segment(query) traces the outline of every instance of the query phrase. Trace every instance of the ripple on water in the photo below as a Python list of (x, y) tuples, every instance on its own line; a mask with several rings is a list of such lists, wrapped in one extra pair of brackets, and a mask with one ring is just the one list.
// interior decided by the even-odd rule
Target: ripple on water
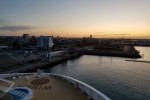
[[(113, 100), (150, 100), (150, 64), (146, 63), (139, 63), (129, 62), (125, 61), (125, 58), (112, 57), (96, 56), (91, 56), (85, 55), (75, 60), (66, 61), (68, 62), (66, 63), (60, 64), (54, 67), (47, 69), (47, 72), (50, 72), (62, 74), (70, 76), (80, 80), (94, 87), (99, 90), (103, 93), (105, 94)], [(140, 52), (150, 56), (150, 47), (148, 51), (146, 47), (138, 47), (138, 50), (140, 50)], [(146, 56), (149, 60), (148, 56)]]

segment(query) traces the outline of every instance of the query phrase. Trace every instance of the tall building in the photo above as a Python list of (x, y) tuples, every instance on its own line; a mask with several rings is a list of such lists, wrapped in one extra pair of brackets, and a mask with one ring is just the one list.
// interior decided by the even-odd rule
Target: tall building
[(47, 48), (47, 47), (51, 48), (53, 45), (52, 37), (50, 36), (40, 36), (38, 39), (38, 44), (37, 42), (38, 46), (38, 47), (43, 48)]
[(29, 34), (23, 34), (23, 38), (25, 39), (29, 39)]
[(90, 35), (90, 40), (92, 37), (92, 35)]

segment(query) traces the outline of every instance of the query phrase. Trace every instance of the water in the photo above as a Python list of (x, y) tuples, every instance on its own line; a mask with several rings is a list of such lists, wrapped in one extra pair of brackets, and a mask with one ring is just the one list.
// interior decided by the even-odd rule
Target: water
[(137, 50), (140, 50), (140, 53), (141, 55), (144, 54), (144, 56), (138, 60), (143, 60), (150, 61), (150, 47), (136, 47)]
[[(46, 70), (48, 72), (56, 73), (66, 75), (75, 78), (84, 82), (94, 87), (109, 97), (113, 100), (150, 100), (150, 63), (133, 62), (125, 61), (125, 58), (113, 57), (97, 56), (93, 56), (85, 55), (73, 60), (70, 60), (66, 62), (53, 67)], [(136, 49), (140, 50), (140, 54), (144, 54), (144, 57), (139, 59), (140, 60), (146, 60), (150, 61), (150, 47), (136, 47)]]

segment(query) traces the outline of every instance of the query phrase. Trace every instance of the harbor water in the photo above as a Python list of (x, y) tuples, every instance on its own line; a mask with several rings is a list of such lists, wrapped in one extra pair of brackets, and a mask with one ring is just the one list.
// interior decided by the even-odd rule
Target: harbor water
[[(84, 55), (76, 59), (70, 60), (61, 64), (57, 65), (53, 67), (49, 66), (51, 67), (45, 70), (48, 72), (66, 75), (75, 78), (88, 84), (94, 87), (106, 95), (113, 100), (150, 100), (150, 63), (126, 61), (125, 60), (129, 58), (112, 57)], [(137, 59), (139, 60), (143, 60), (150, 61), (150, 47), (136, 47), (137, 50), (139, 50), (141, 55), (144, 54), (143, 58)]]

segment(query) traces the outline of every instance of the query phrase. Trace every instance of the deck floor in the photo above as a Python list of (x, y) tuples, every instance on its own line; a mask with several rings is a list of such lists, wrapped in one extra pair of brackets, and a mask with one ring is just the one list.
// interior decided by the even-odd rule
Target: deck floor
[(38, 78), (34, 76), (29, 76), (27, 77), (23, 76), (21, 77), (19, 79), (19, 77), (15, 79), (12, 79), (10, 80), (15, 82), (15, 83), (14, 87), (23, 86), (31, 88), (33, 92), (33, 98), (30, 100), (87, 100), (88, 98), (89, 97), (85, 94), (80, 92), (82, 91), (78, 90), (80, 89), (74, 88), (74, 86), (70, 84), (69, 85), (67, 81), (63, 80), (62, 80), (59, 78), (53, 76), (49, 76), (39, 77)]

